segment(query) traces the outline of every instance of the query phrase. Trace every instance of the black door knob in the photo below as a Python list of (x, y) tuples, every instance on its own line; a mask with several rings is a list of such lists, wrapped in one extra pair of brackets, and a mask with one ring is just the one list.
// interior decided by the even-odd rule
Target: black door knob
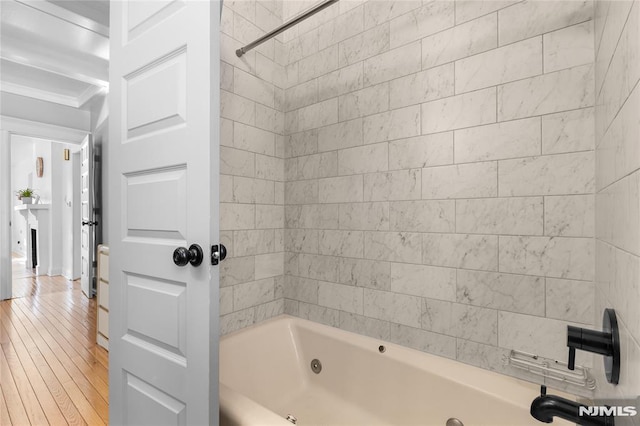
[(178, 266), (184, 266), (189, 263), (194, 266), (198, 266), (202, 263), (203, 257), (203, 252), (200, 246), (196, 244), (192, 244), (188, 249), (184, 247), (179, 247), (174, 250), (173, 255), (173, 262)]
[(211, 264), (214, 265), (218, 265), (219, 262), (225, 259), (227, 255), (227, 251), (226, 247), (222, 244), (218, 245), (213, 245), (212, 247), (211, 258)]

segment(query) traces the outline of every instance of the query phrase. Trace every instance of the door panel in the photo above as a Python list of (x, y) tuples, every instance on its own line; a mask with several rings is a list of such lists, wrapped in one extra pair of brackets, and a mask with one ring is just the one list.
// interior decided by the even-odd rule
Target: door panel
[(90, 298), (94, 296), (93, 281), (94, 271), (93, 267), (94, 253), (94, 226), (86, 223), (94, 221), (93, 190), (93, 145), (91, 136), (89, 135), (85, 139), (81, 145), (81, 222), (81, 232), (80, 236), (81, 242), (81, 288), (84, 294)]
[[(218, 240), (219, 60), (219, 21), (220, 5), (216, 2), (190, 1), (129, 1), (111, 1), (110, 112), (110, 224), (110, 422), (114, 424), (136, 424), (201, 425), (216, 424), (218, 419), (218, 270), (207, 261), (212, 243)], [(196, 243), (203, 247), (205, 259), (200, 266), (177, 266), (173, 261), (173, 250)]]

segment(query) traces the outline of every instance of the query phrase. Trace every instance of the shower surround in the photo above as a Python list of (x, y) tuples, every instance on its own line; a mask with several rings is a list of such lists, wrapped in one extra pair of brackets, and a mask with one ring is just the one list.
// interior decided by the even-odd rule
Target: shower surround
[[(567, 324), (594, 325), (594, 190), (594, 37), (592, 1), (341, 1), (239, 59), (232, 52), (310, 6), (312, 2), (225, 2), (223, 35), (223, 135), (222, 228), (232, 256), (221, 271), (221, 302), (223, 334), (283, 312), (504, 373), (523, 375), (503, 365), (501, 357), (514, 348), (565, 361)], [(267, 4), (272, 10), (270, 25), (260, 25)], [(578, 364), (593, 365), (590, 357), (579, 353)], [(269, 211), (268, 226), (260, 219)]]

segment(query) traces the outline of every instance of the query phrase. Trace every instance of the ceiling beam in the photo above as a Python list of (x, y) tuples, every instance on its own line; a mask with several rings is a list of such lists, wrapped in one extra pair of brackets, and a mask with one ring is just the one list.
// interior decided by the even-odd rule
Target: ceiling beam
[(109, 36), (109, 28), (106, 26), (86, 17), (73, 12), (57, 5), (44, 0), (16, 0), (17, 2), (45, 13), (80, 27), (96, 33), (108, 38)]
[(54, 93), (40, 89), (3, 81), (0, 89), (5, 92), (28, 97), (59, 104), (76, 108), (79, 108), (79, 98)]

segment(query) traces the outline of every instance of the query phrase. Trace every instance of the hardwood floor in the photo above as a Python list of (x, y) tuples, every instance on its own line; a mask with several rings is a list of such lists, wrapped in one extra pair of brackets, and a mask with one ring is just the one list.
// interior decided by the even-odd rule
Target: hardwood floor
[(62, 277), (40, 277), (27, 276), (14, 279), (14, 299), (0, 302), (0, 425), (102, 425), (108, 423), (108, 356), (105, 350), (96, 345), (95, 339), (96, 309), (95, 299), (88, 300), (81, 292), (79, 282), (68, 281)]

